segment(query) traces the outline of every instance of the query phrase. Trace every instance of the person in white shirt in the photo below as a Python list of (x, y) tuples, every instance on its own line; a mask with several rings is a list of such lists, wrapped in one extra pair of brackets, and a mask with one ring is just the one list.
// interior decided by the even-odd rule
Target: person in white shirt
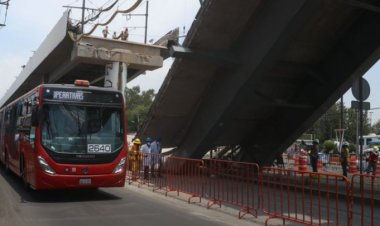
[(148, 180), (149, 178), (149, 168), (151, 160), (151, 148), (152, 138), (148, 137), (145, 139), (145, 143), (144, 143), (141, 148), (142, 158), (144, 173), (144, 179)]
[(160, 137), (158, 137), (152, 142), (151, 147), (151, 171), (152, 177), (156, 177), (155, 170), (157, 170), (159, 178), (161, 175), (161, 152), (162, 150), (161, 145), (161, 141)]

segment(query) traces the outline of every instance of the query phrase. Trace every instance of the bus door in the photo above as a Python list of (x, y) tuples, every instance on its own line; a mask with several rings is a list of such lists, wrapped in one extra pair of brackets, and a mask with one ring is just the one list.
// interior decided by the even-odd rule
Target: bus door
[(19, 159), (18, 158), (19, 154), (18, 153), (18, 137), (16, 134), (17, 114), (17, 105), (12, 105), (14, 106), (9, 107), (6, 112), (7, 116), (6, 125), (5, 146), (7, 154), (7, 158), (10, 168), (12, 168), (16, 173), (16, 167), (18, 163)]
[(31, 174), (33, 170), (35, 163), (34, 159), (35, 155), (34, 135), (30, 133), (32, 133), (32, 122), (31, 124), (32, 118), (32, 106), (31, 102), (24, 100), (18, 107), (18, 115), (16, 134), (16, 145), (19, 150), (21, 161), (19, 161), (25, 165), (19, 167), (23, 167), (25, 173), (26, 173), (29, 183), (34, 183), (29, 179), (34, 178)]

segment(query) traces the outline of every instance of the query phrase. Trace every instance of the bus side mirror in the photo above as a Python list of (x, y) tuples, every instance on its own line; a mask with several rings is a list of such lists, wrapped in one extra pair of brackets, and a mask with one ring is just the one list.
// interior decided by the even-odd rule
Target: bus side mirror
[(40, 111), (38, 109), (38, 105), (34, 105), (36, 106), (33, 106), (32, 110), (31, 121), (31, 126), (34, 127), (38, 126)]

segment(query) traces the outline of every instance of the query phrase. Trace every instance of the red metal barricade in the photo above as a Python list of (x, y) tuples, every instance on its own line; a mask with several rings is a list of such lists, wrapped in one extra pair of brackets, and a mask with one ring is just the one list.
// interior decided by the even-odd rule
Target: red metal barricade
[(191, 199), (197, 197), (201, 202), (203, 191), (204, 175), (203, 171), (204, 165), (203, 161), (198, 159), (192, 159), (176, 157), (169, 157), (165, 163), (166, 187), (166, 193), (173, 191), (177, 191), (177, 195), (179, 195), (179, 192), (185, 193), (191, 196), (188, 200), (190, 204)]
[(209, 208), (214, 205), (221, 207), (222, 203), (238, 207), (240, 209), (239, 214), (239, 218), (241, 218), (248, 213), (256, 217), (257, 217), (257, 211), (260, 207), (260, 186), (258, 174), (259, 170), (259, 166), (253, 163), (249, 163), (219, 160), (212, 160), (209, 159), (205, 160), (206, 176), (205, 182), (204, 197), (209, 200), (207, 206)]
[(262, 194), (263, 200), (263, 212), (269, 215), (266, 225), (270, 219), (277, 218), (284, 220), (300, 223), (304, 225), (334, 225), (338, 226), (345, 225), (352, 225), (349, 217), (350, 203), (349, 199), (345, 199), (350, 196), (349, 184), (347, 180), (340, 175), (335, 174), (317, 173), (284, 169), (264, 167), (261, 171)]
[(352, 176), (351, 181), (352, 200), (353, 204), (352, 207), (351, 214), (353, 225), (358, 226), (374, 226), (380, 225), (380, 215), (379, 217), (380, 209), (380, 176), (375, 176), (367, 174), (363, 174), (361, 175), (357, 174)]
[(153, 187), (153, 191), (155, 191), (161, 189), (166, 189), (166, 185), (167, 185), (166, 181), (167, 175), (166, 177), (165, 163), (167, 162), (168, 156), (164, 156), (160, 154), (152, 154), (151, 159), (152, 163), (151, 164), (150, 172), (149, 181), (148, 185)]
[(162, 189), (167, 194), (172, 191), (189, 194), (188, 203), (195, 197), (200, 200), (204, 198), (208, 199), (207, 208), (217, 205), (225, 204), (239, 209), (239, 219), (248, 213), (256, 217), (259, 209), (268, 215), (266, 223), (273, 218), (277, 218), (306, 225), (350, 225), (368, 226), (380, 225), (380, 218), (377, 214), (380, 210), (380, 176), (352, 174), (351, 184), (341, 175), (330, 173), (316, 173), (291, 169), (265, 167), (259, 168), (258, 164), (219, 160), (205, 160), (182, 158), (148, 154), (140, 158), (133, 167), (128, 167), (128, 181), (139, 185), (152, 186), (154, 190)]
[(165, 177), (164, 178), (165, 171), (164, 167), (167, 157), (159, 154), (154, 154), (149, 153), (145, 154), (141, 154), (137, 159), (133, 159), (128, 161), (127, 172), (127, 180), (129, 184), (137, 182), (138, 186), (147, 185), (148, 187), (152, 186), (154, 190), (159, 189), (166, 186)]

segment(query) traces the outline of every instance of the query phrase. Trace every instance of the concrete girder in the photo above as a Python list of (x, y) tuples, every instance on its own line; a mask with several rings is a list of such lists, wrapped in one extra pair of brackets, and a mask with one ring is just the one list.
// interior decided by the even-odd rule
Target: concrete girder
[(140, 70), (153, 70), (162, 67), (163, 63), (163, 58), (159, 55), (147, 55), (133, 52), (128, 49), (113, 49), (109, 50), (104, 48), (96, 48), (96, 47), (79, 44), (74, 48), (72, 57), (74, 62), (76, 60), (83, 62), (97, 64), (101, 64), (113, 62), (121, 62), (126, 63), (132, 68)]
[[(81, 64), (94, 65), (103, 65), (105, 69), (106, 64), (114, 62), (122, 62), (127, 64), (130, 69), (141, 71), (152, 70), (162, 67), (164, 58), (160, 55), (163, 51), (163, 47), (158, 46), (144, 45), (136, 43), (123, 42), (113, 46), (113, 41), (105, 39), (89, 37), (85, 37), (79, 43), (74, 43), (70, 58), (57, 69), (49, 75), (49, 82), (53, 83), (58, 81), (76, 67)], [(135, 73), (131, 73), (132, 78), (128, 78), (129, 81), (137, 76)], [(90, 80), (97, 80), (100, 77), (96, 76)], [(113, 47), (119, 47), (117, 48), (111, 48)], [(105, 72), (105, 70), (101, 73)]]
[[(225, 119), (230, 116), (232, 111), (245, 100), (236, 98), (243, 93), (252, 89), (249, 87), (245, 87), (255, 72), (255, 80), (262, 76), (268, 65), (263, 65), (262, 62), (269, 64), (276, 60), (281, 51), (291, 38), (294, 33), (301, 27), (312, 13), (315, 5), (315, 1), (294, 1), (290, 2), (276, 1), (264, 1), (260, 7), (256, 14), (248, 25), (247, 31), (237, 47), (237, 53), (240, 57), (241, 61), (241, 65), (232, 76), (223, 74), (223, 76), (219, 75), (213, 83), (208, 91), (209, 95), (204, 98), (200, 107), (196, 115), (191, 121), (191, 127), (180, 145), (179, 144), (177, 155), (183, 156), (200, 157), (210, 148), (209, 144), (213, 142), (222, 132)], [(240, 104), (235, 104), (237, 100)], [(271, 16), (276, 14), (276, 17)], [(253, 48), (256, 51), (252, 52)]]
[[(242, 160), (268, 164), (277, 152), (283, 151), (307, 129), (348, 89), (355, 78), (362, 75), (378, 58), (379, 41), (379, 14), (366, 7), (355, 7), (344, 1), (289, 1), (278, 1), (274, 0), (258, 1), (249, 1), (239, 0), (235, 3), (227, 0), (206, 1), (200, 10), (184, 43), (189, 49), (205, 53), (228, 53), (225, 55), (237, 56), (238, 64), (225, 66), (225, 61), (208, 54), (200, 56), (189, 51), (183, 51), (182, 58), (176, 59), (150, 110), (147, 121), (137, 135), (143, 137), (161, 134), (163, 147), (177, 147), (175, 155), (195, 157), (202, 157), (205, 152), (218, 146), (240, 145)], [(288, 10), (294, 10), (293, 16)]]
[[(309, 102), (313, 104), (313, 108), (300, 111), (295, 111), (281, 116), (283, 120), (278, 120), (276, 124), (276, 136), (283, 141), (274, 149), (273, 156), (278, 151), (284, 150), (318, 119), (332, 105), (351, 87), (354, 80), (362, 76), (371, 66), (377, 62), (380, 57), (380, 40), (375, 37), (380, 37), (380, 17), (372, 12), (364, 12), (361, 16), (351, 28), (344, 37), (329, 55), (319, 65), (320, 71), (319, 76), (322, 76), (326, 83), (316, 83), (310, 82), (306, 84), (301, 92), (303, 96), (309, 95)], [(254, 149), (254, 142), (250, 142), (242, 149), (250, 150)], [(254, 158), (259, 159), (263, 159), (259, 152), (255, 152)], [(247, 136), (246, 140), (256, 134), (254, 130)], [(310, 94), (310, 90), (317, 90), (318, 92)], [(281, 131), (281, 128), (287, 128), (287, 131)], [(266, 135), (268, 131), (263, 131)], [(292, 124), (287, 123), (291, 120)], [(258, 139), (264, 139), (259, 136)]]

